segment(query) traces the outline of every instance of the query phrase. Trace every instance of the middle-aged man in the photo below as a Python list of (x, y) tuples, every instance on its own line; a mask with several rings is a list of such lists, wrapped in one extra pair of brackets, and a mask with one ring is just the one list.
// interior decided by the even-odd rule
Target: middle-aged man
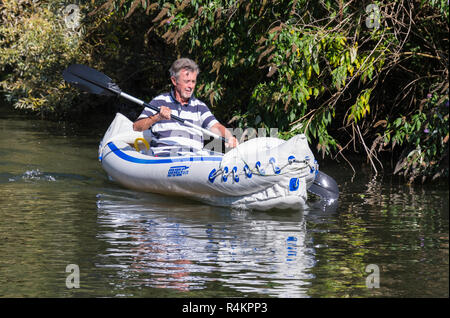
[(235, 147), (239, 144), (236, 139), (223, 125), (218, 122), (205, 103), (197, 99), (193, 95), (196, 84), (196, 80), (199, 73), (199, 68), (195, 62), (187, 58), (180, 58), (174, 62), (169, 70), (173, 87), (171, 92), (162, 94), (154, 98), (149, 104), (153, 106), (159, 107), (160, 111), (158, 112), (146, 107), (133, 125), (134, 130), (139, 131), (150, 129), (154, 135), (152, 145), (153, 153), (157, 156), (163, 156), (174, 155), (178, 153), (187, 151), (192, 152), (200, 151), (203, 147), (203, 134), (197, 130), (172, 119), (171, 114), (175, 115), (205, 129), (207, 129), (227, 139), (226, 147)]

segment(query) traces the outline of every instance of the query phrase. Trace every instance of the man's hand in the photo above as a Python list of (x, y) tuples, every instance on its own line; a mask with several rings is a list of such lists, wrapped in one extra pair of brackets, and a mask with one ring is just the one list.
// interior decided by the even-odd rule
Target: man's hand
[(171, 111), (169, 107), (165, 106), (161, 106), (158, 115), (158, 119), (161, 120), (170, 120), (171, 118)]
[(160, 109), (159, 113), (156, 114), (152, 116), (140, 119), (133, 123), (133, 129), (136, 131), (143, 131), (149, 129), (152, 125), (161, 120), (170, 120), (171, 118), (171, 109), (166, 106), (161, 106)]
[(226, 147), (230, 148), (234, 148), (239, 145), (239, 143), (237, 139), (233, 136), (229, 138), (228, 138), (226, 143), (225, 144)]
[(224, 137), (227, 141), (226, 140), (225, 146), (228, 148), (232, 148), (237, 147), (239, 143), (236, 138), (232, 135), (230, 131), (225, 128), (222, 124), (218, 123), (217, 123), (212, 126), (210, 130), (215, 133), (219, 135)]

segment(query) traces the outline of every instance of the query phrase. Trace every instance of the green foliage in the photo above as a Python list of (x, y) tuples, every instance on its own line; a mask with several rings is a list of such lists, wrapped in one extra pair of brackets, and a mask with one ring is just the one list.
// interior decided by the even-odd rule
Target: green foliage
[(356, 124), (358, 120), (359, 120), (367, 116), (365, 115), (370, 113), (370, 106), (369, 101), (372, 89), (366, 89), (361, 91), (361, 92), (357, 98), (357, 100), (355, 104), (351, 106), (350, 113), (347, 118), (348, 123), (349, 122), (354, 121)]
[(41, 113), (52, 112), (70, 105), (75, 95), (70, 93), (61, 77), (61, 72), (71, 61), (88, 62), (90, 57), (83, 49), (81, 45), (81, 31), (77, 32), (67, 28), (61, 15), (56, 12), (56, 8), (52, 6), (52, 2), (43, 2), (38, 4), (33, 1), (22, 1), (4, 0), (0, 7), (1, 24), (0, 29), (0, 71), (4, 76), (0, 83), (0, 88), (6, 92), (6, 96), (17, 108), (28, 109)]
[(423, 106), (423, 110), (418, 110), (409, 118), (403, 117), (399, 117), (387, 124), (386, 130), (384, 136), (384, 143), (394, 145), (409, 145), (403, 156), (397, 165), (396, 172), (401, 172), (412, 182), (420, 176), (423, 182), (427, 177), (432, 177), (433, 180), (441, 176), (448, 177), (448, 167), (440, 164), (448, 154), (449, 124), (448, 125), (449, 113), (449, 102), (448, 93), (440, 95), (439, 93), (429, 94)]

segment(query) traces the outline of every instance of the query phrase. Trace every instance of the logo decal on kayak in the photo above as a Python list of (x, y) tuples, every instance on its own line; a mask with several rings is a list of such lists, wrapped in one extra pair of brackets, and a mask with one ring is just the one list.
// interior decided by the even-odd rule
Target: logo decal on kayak
[(186, 175), (189, 173), (188, 168), (190, 167), (186, 166), (174, 166), (169, 168), (167, 177), (179, 177), (185, 175)]

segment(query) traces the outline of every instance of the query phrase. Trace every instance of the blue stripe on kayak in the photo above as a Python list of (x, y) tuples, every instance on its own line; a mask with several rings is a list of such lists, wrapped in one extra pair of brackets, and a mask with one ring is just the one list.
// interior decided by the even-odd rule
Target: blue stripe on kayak
[(196, 161), (221, 161), (223, 157), (213, 157), (215, 156), (207, 157), (172, 157), (164, 158), (146, 159), (138, 158), (131, 156), (127, 154), (121, 150), (111, 141), (108, 145), (112, 152), (113, 152), (120, 158), (127, 161), (135, 163), (144, 164), (152, 164), (173, 163), (177, 162)]

